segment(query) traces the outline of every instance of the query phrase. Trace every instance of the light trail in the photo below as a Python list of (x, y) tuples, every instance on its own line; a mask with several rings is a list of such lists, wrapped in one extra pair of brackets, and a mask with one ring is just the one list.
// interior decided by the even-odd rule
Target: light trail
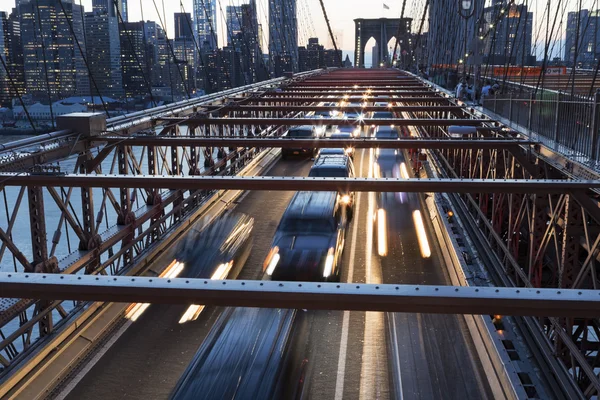
[(421, 254), (423, 258), (429, 258), (431, 255), (431, 250), (428, 241), (423, 221), (419, 210), (415, 210), (413, 213), (413, 218), (415, 225), (417, 236), (419, 243)]

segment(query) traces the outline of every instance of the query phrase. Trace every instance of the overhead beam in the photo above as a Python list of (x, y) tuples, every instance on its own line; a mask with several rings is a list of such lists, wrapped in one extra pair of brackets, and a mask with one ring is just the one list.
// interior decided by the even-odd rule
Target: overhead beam
[(287, 93), (283, 92), (267, 96), (265, 95), (261, 96), (261, 99), (266, 102), (283, 102), (300, 99), (305, 99), (305, 101), (316, 102), (337, 102), (342, 101), (360, 103), (365, 102), (387, 102), (400, 101), (404, 102), (404, 96), (411, 98), (419, 98), (416, 96), (426, 96), (421, 98), (438, 97), (442, 96), (436, 96), (436, 92), (430, 91), (416, 91), (407, 93), (390, 96), (369, 97), (365, 99), (362, 95), (354, 96), (346, 96), (341, 94), (335, 95), (330, 95), (326, 92), (319, 92), (312, 95), (303, 93)]
[[(294, 91), (293, 88), (282, 91), (274, 92), (268, 92), (263, 95), (265, 98), (278, 97), (284, 97), (288, 96), (292, 97), (297, 96), (336, 96), (341, 98), (348, 94), (351, 98), (362, 98), (364, 93), (358, 92), (350, 93), (338, 90), (329, 90), (325, 91), (321, 90), (316, 90)], [(424, 90), (424, 87), (421, 86), (412, 90), (372, 90), (368, 93), (369, 97), (369, 101), (379, 101), (379, 99), (392, 98), (396, 95), (395, 99), (401, 98), (401, 96), (406, 96), (429, 95), (436, 94), (436, 92), (432, 90)], [(379, 95), (382, 97), (373, 97)]]
[[(331, 102), (338, 102), (344, 98), (309, 97), (299, 97), (280, 98), (274, 99), (275, 98), (252, 97), (235, 97), (228, 99), (237, 102), (243, 101), (247, 104), (254, 103), (308, 103)], [(434, 96), (418, 97), (410, 96), (399, 98), (394, 98), (391, 101), (401, 102), (405, 104), (431, 102), (441, 102), (448, 103), (448, 98), (441, 96)], [(389, 102), (390, 100), (379, 98), (376, 99), (371, 102)], [(363, 102), (362, 97), (356, 98), (356, 102)]]
[(220, 306), (306, 309), (372, 311), (449, 314), (488, 314), (538, 316), (600, 317), (600, 290), (584, 290), (438, 286), (381, 284), (290, 282), (194, 279), (178, 278), (174, 279), (160, 278), (8, 273), (0, 273), (0, 293), (6, 297), (24, 297), (40, 299), (173, 304), (198, 304)]
[(288, 138), (258, 138), (233, 136), (227, 137), (210, 137), (174, 136), (170, 137), (160, 136), (138, 136), (134, 137), (106, 137), (98, 138), (98, 142), (103, 142), (109, 145), (117, 144), (131, 146), (190, 146), (213, 147), (269, 147), (292, 148), (338, 148), (351, 146), (357, 148), (406, 149), (491, 149), (512, 148), (524, 145), (534, 145), (538, 142), (521, 140), (496, 140), (476, 139), (472, 140), (452, 139), (397, 139), (399, 140), (366, 138), (358, 139), (322, 139), (316, 140)]
[(470, 126), (478, 126), (485, 123), (495, 123), (495, 121), (488, 119), (412, 119), (366, 118), (362, 121), (354, 119), (330, 118), (326, 119), (316, 118), (246, 118), (241, 117), (213, 118), (196, 116), (188, 118), (179, 118), (161, 117), (160, 120), (183, 124), (208, 125), (265, 125), (288, 126), (315, 125), (313, 126), (329, 125), (352, 126), (361, 124), (379, 126), (449, 126), (453, 125)]
[(496, 180), (480, 179), (445, 179), (345, 178), (285, 177), (266, 176), (252, 177), (224, 176), (186, 176), (114, 175), (46, 174), (0, 173), (0, 186), (23, 186), (92, 187), (115, 188), (119, 187), (136, 188), (161, 188), (191, 190), (204, 189), (246, 190), (297, 191), (345, 191), (368, 192), (414, 192), (418, 193), (431, 192), (458, 193), (564, 193), (572, 191), (600, 188), (600, 180), (554, 180), (500, 179)]
[[(308, 112), (312, 111), (316, 112), (323, 111), (340, 111), (344, 109), (339, 106), (318, 106), (302, 105), (298, 106), (276, 105), (256, 105), (224, 106), (220, 105), (216, 106), (204, 107), (208, 111), (219, 111), (254, 112), (277, 111), (299, 112), (303, 111)], [(427, 112), (450, 111), (461, 111), (464, 107), (452, 105), (440, 105), (422, 106), (418, 105), (416, 106), (368, 106), (360, 108), (364, 112)]]

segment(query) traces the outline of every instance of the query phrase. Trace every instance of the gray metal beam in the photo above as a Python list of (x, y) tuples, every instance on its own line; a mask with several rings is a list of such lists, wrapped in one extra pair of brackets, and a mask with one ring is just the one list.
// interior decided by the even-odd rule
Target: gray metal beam
[(321, 139), (317, 140), (286, 138), (261, 138), (232, 136), (228, 137), (156, 136), (140, 136), (124, 138), (116, 136), (98, 138), (98, 142), (131, 146), (188, 146), (211, 147), (270, 147), (293, 148), (338, 148), (350, 146), (358, 148), (414, 149), (418, 148), (441, 149), (491, 149), (512, 148), (524, 145), (534, 145), (538, 142), (509, 139), (505, 140), (483, 139), (466, 140), (460, 139), (406, 139), (402, 138), (397, 140), (368, 138), (346, 139)]
[(368, 192), (413, 192), (417, 193), (430, 192), (459, 193), (564, 193), (571, 191), (600, 188), (600, 180), (552, 180), (500, 179), (496, 180), (480, 179), (424, 179), (366, 178), (332, 178), (259, 176), (255, 177), (221, 176), (180, 176), (118, 175), (36, 174), (0, 173), (0, 188), (4, 186), (24, 186), (94, 187), (114, 188), (118, 187), (137, 188), (161, 188), (191, 190), (202, 189), (293, 191), (345, 191)]
[(124, 277), (10, 273), (0, 273), (0, 293), (6, 297), (24, 297), (45, 299), (176, 304), (203, 304), (207, 305), (276, 308), (293, 308), (339, 310), (434, 313), (443, 314), (487, 314), (545, 316), (600, 317), (600, 290), (541, 289), (412, 285), (340, 283), (250, 281), (231, 280), (219, 281), (207, 279)]

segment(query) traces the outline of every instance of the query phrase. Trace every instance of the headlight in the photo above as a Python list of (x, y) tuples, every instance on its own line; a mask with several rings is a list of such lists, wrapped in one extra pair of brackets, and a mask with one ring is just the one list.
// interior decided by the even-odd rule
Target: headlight
[(341, 202), (346, 205), (350, 204), (351, 199), (350, 195), (343, 195), (341, 198)]
[(280, 255), (278, 253), (278, 247), (275, 247), (270, 251), (271, 257), (269, 261), (266, 269), (266, 273), (270, 276), (271, 276), (278, 263), (280, 259)]
[(333, 255), (334, 249), (330, 248), (327, 255), (326, 259), (325, 264), (323, 275), (325, 278), (329, 277), (332, 273), (333, 266), (334, 260), (334, 253)]
[(349, 147), (345, 149), (345, 153), (348, 155), (352, 154), (354, 149), (350, 147)]

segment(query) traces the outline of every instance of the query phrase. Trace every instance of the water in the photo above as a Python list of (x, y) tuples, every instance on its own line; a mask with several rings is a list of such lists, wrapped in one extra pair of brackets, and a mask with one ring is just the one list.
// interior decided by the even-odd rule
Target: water
[[(79, 240), (74, 231), (68, 224), (66, 220), (61, 221), (62, 212), (50, 194), (48, 190), (44, 190), (44, 205), (48, 250), (49, 254), (56, 256), (59, 261), (78, 249)], [(27, 195), (25, 191), (15, 218), (16, 222), (11, 233), (13, 241), (28, 260), (32, 260), (31, 231)], [(98, 214), (103, 212), (101, 224), (97, 233), (101, 234), (116, 224), (117, 213), (108, 198), (102, 205), (104, 191), (100, 188), (93, 188), (94, 220), (99, 219)], [(17, 205), (20, 187), (6, 187), (4, 191), (0, 191), (0, 228), (7, 232), (10, 220)], [(22, 266), (14, 260), (11, 253), (6, 249), (4, 254), (0, 254), (0, 272), (22, 272)], [(75, 219), (81, 223), (81, 192), (80, 188), (74, 188), (70, 197), (71, 212)], [(143, 175), (148, 173), (148, 162), (145, 149), (141, 147), (132, 147), (133, 151)], [(104, 173), (117, 173), (117, 164), (115, 158), (115, 151), (100, 164)], [(76, 154), (58, 162), (62, 172), (75, 173), (75, 165), (77, 158)], [(130, 197), (135, 199), (132, 205), (134, 211), (139, 208), (145, 207), (143, 191), (137, 190), (135, 196), (133, 188), (130, 192)], [(157, 166), (159, 175), (167, 174), (157, 147)], [(182, 175), (188, 175), (189, 169), (187, 162), (183, 155), (183, 149), (179, 148), (179, 154), (183, 164)], [(17, 139), (22, 139), (31, 136), (0, 136), (0, 143), (5, 143)], [(170, 149), (165, 149), (164, 154), (165, 164), (170, 167), (171, 163)], [(65, 203), (68, 194), (68, 187), (62, 193), (60, 188), (54, 188)], [(118, 188), (109, 189), (117, 200), (121, 197)], [(60, 241), (52, 253), (53, 238), (60, 236)], [(199, 165), (203, 166), (204, 158), (200, 151)], [(147, 228), (149, 221), (141, 227)], [(171, 207), (166, 207), (165, 212), (169, 211)], [(97, 154), (97, 148), (92, 154)], [(186, 134), (182, 128), (182, 134)], [(216, 148), (214, 154), (216, 160)]]

